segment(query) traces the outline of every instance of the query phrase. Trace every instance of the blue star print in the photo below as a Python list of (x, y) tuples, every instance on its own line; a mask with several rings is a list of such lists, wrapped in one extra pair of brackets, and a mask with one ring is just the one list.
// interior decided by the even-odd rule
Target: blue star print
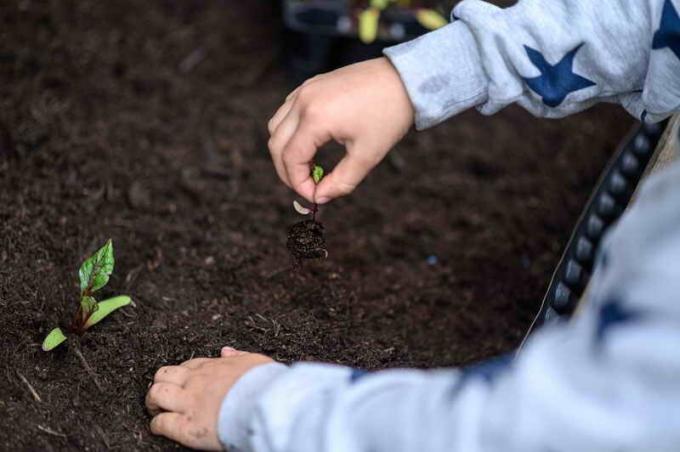
[(603, 341), (605, 335), (610, 328), (635, 321), (640, 318), (639, 313), (631, 310), (622, 305), (619, 301), (614, 299), (606, 302), (600, 307), (599, 317), (595, 333), (595, 343), (598, 347)]
[(369, 372), (363, 369), (352, 369), (350, 376), (350, 383), (353, 383), (357, 381), (369, 373)]
[(540, 52), (527, 46), (524, 46), (530, 60), (541, 72), (541, 76), (523, 79), (532, 90), (541, 96), (544, 104), (550, 107), (556, 107), (560, 105), (569, 93), (583, 89), (595, 85), (595, 83), (588, 79), (578, 75), (573, 72), (573, 64), (575, 56), (582, 44), (568, 52), (556, 65), (551, 65)]
[(654, 49), (662, 49), (667, 47), (671, 49), (676, 56), (680, 59), (680, 17), (671, 0), (667, 0), (664, 4), (659, 30), (654, 35), (652, 47)]
[(483, 381), (488, 384), (493, 384), (497, 378), (509, 369), (513, 361), (514, 354), (505, 354), (476, 364), (465, 367), (461, 369), (461, 375), (455, 383), (451, 391), (453, 397), (469, 382), (476, 379)]

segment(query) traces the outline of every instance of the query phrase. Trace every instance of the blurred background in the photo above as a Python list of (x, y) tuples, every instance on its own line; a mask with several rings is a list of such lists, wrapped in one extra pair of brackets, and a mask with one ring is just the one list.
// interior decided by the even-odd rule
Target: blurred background
[[(319, 216), (325, 227), (329, 257), (293, 270), (285, 245), (288, 226), (300, 219), (291, 208), (295, 195), (277, 180), (268, 155), (266, 122), (295, 84), (315, 73), (380, 53), (381, 47), (426, 31), (447, 17), (451, 1), (389, 4), (333, 1), (210, 0), (20, 1), (0, 3), (0, 373), (8, 382), (0, 386), (0, 448), (66, 449), (83, 448), (166, 449), (171, 444), (149, 435), (142, 396), (158, 366), (216, 353), (223, 344), (269, 354), (280, 360), (321, 360), (375, 369), (398, 366), (427, 367), (461, 365), (516, 348), (535, 313), (569, 233), (607, 159), (633, 122), (618, 106), (601, 106), (560, 121), (538, 120), (515, 106), (489, 118), (470, 111), (434, 129), (409, 135), (353, 195), (324, 207)], [(99, 393), (75, 356), (67, 349), (49, 354), (39, 351), (41, 338), (54, 324), (71, 316), (77, 307), (77, 269), (82, 259), (110, 237), (115, 241), (117, 265), (109, 290), (132, 295), (136, 306), (120, 311), (77, 340), (106, 390)], [(340, 149), (330, 146), (320, 161), (329, 166), (338, 158)], [(42, 399), (36, 402), (18, 374), (29, 380)]]

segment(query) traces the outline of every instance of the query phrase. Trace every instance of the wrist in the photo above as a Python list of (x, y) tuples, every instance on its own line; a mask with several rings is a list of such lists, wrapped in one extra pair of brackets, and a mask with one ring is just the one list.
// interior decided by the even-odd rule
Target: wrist
[(414, 124), (416, 111), (410, 97), (406, 86), (397, 68), (389, 58), (385, 56), (378, 59), (383, 69), (387, 83), (387, 85), (391, 87), (390, 92), (390, 97), (396, 100), (399, 110), (404, 112), (408, 123), (408, 128)]
[(240, 377), (228, 392), (221, 404), (218, 419), (218, 434), (220, 442), (226, 449), (242, 451), (249, 450), (249, 424), (254, 413), (258, 398), (276, 378), (287, 371), (288, 367), (280, 363), (272, 362), (254, 367)]
[(483, 68), (477, 43), (468, 26), (463, 21), (457, 21), (412, 41), (385, 49), (384, 53), (398, 73), (415, 111), (415, 123), (419, 131), (433, 126), (464, 110), (483, 103), (488, 98), (488, 78)]

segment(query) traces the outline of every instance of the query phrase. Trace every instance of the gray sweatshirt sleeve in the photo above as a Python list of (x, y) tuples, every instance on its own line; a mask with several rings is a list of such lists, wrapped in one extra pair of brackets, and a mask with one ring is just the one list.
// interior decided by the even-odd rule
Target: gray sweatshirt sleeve
[(652, 122), (661, 120), (680, 107), (680, 0), (523, 0), (513, 7), (502, 9), (479, 0), (464, 0), (453, 11), (454, 22), (443, 28), (410, 42), (386, 49), (385, 53), (401, 75), (416, 111), (416, 127), (423, 130), (475, 105), (483, 114), (492, 114), (515, 101), (537, 116), (557, 118), (575, 113), (601, 101), (621, 103), (635, 118)]
[(444, 452), (677, 451), (680, 442), (680, 265), (680, 165), (676, 165), (648, 180), (634, 205), (604, 240), (592, 282), (589, 303), (574, 321), (546, 328), (534, 334), (514, 360), (502, 358), (469, 368), (442, 370), (393, 370), (370, 373), (344, 367), (319, 364), (297, 364), (289, 368), (274, 364), (252, 370), (241, 378), (223, 401), (219, 427), (220, 439), (233, 451), (273, 452), (400, 452), (415, 451)]

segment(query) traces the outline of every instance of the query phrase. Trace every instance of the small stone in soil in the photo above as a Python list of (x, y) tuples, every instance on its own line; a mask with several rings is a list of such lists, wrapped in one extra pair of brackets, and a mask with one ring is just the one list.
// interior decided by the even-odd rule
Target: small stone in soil
[(327, 257), (328, 253), (325, 247), (325, 240), (323, 234), (323, 225), (315, 220), (306, 220), (294, 224), (289, 229), (288, 234), (287, 247), (291, 255), (298, 261), (305, 259), (314, 259)]

